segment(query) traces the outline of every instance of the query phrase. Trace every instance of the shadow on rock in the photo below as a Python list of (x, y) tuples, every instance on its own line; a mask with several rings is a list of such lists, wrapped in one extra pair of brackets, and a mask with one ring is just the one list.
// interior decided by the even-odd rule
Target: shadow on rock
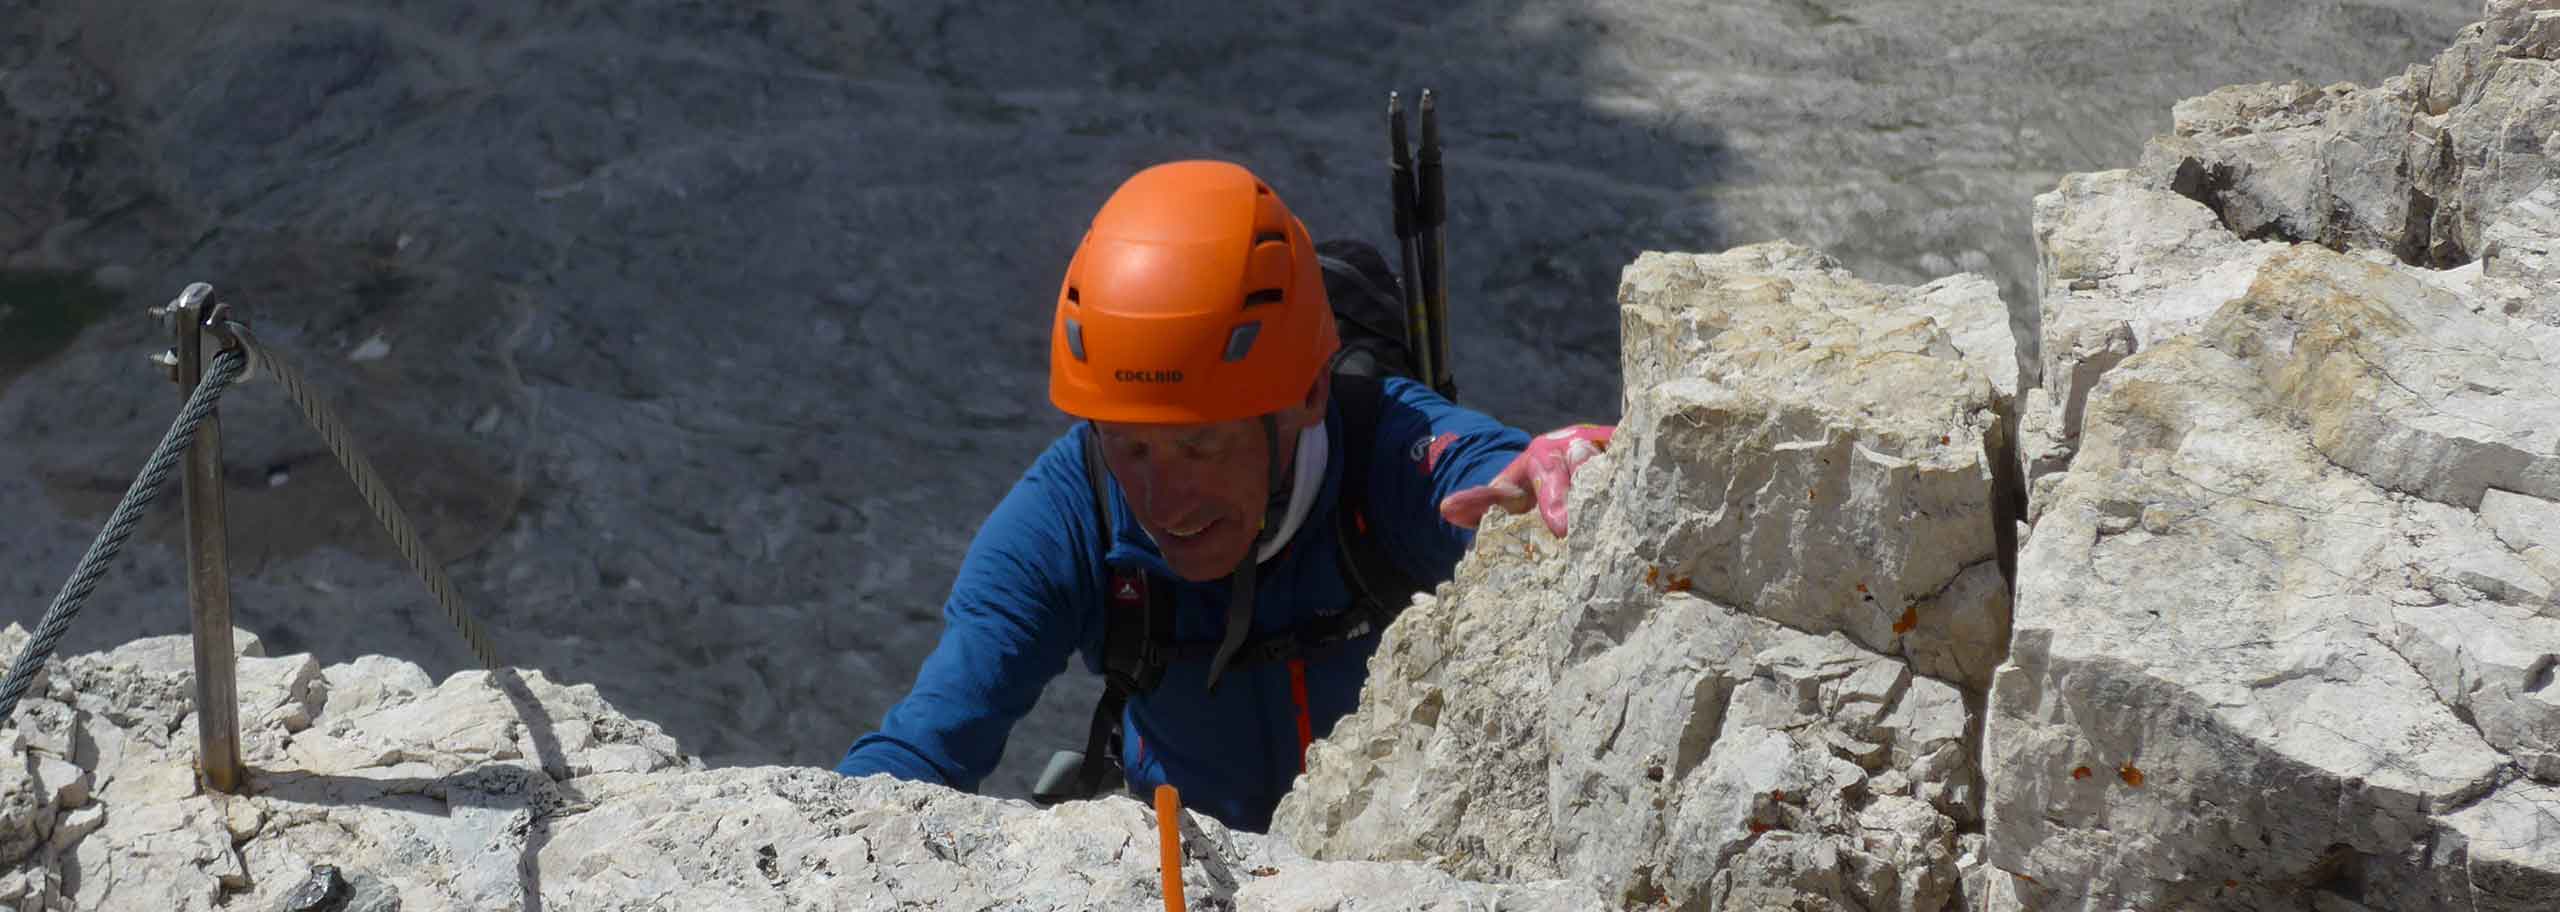
[[(456, 840), (455, 853), (516, 851), (520, 892), (488, 889), (498, 884), (457, 885), (457, 892), (485, 897), (503, 894), (518, 899), (524, 912), (541, 912), (545, 907), (540, 855), (551, 834), (550, 820), (562, 812), (575, 813), (587, 800), (570, 781), (570, 764), (554, 731), (554, 719), (514, 669), (502, 669), (493, 676), (535, 744), (538, 769), (510, 763), (484, 763), (447, 776), (378, 778), (354, 775), (251, 771), (257, 794), (265, 799), (328, 808), (357, 806), (449, 818), (481, 818), (463, 831), (479, 837)], [(310, 880), (289, 896), (288, 906), (315, 912), (358, 912), (399, 909), (397, 896), (382, 892), (380, 874), (316, 857)], [(455, 870), (470, 873), (493, 868), (457, 864)]]

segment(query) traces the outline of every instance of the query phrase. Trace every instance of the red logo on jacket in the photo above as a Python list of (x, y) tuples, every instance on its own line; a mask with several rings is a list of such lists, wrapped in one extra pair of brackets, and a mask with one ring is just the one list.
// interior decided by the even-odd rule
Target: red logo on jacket
[(1453, 433), (1443, 433), (1433, 437), (1417, 437), (1409, 449), (1408, 458), (1416, 464), (1418, 472), (1427, 476), (1435, 471), (1438, 462), (1450, 445), (1454, 443), (1458, 436)]

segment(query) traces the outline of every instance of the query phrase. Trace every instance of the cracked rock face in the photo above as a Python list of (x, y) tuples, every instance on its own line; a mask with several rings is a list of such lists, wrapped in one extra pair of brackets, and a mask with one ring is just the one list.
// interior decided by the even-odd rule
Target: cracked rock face
[[(2473, 587), (2522, 570), (2488, 529), (2466, 510), (2386, 491), (2322, 459), (2244, 360), (2186, 339), (2130, 359), (2101, 383), (2084, 447), (2022, 552), (2016, 636), (1993, 693), (1985, 742), (1992, 863), (2035, 880), (2033, 907), (2104, 909), (2202, 904), (2234, 909), (2317, 889), (2355, 897), (2394, 883), (2458, 882), (2477, 874), (2444, 818), (2546, 765), (2560, 724), (2560, 695), (2533, 675), (2534, 656), (2560, 653), (2560, 626), (2547, 595), (2527, 602)], [(2560, 829), (2543, 844), (2540, 876), (2560, 879)], [(2538, 893), (2508, 894), (2512, 909)]]
[[(2020, 459), (2033, 488), (2011, 648), (1991, 690), (1983, 753), (1991, 909), (2205, 908), (2546, 909), (2560, 892), (2560, 686), (2560, 561), (2560, 338), (2543, 308), (2560, 295), (2546, 258), (2559, 236), (2538, 147), (2501, 139), (2560, 128), (2560, 112), (2532, 90), (2550, 71), (2560, 4), (2497, 2), (2437, 63), (2371, 89), (2240, 86), (2179, 107), (2180, 135), (2156, 143), (2143, 171), (2078, 175), (2038, 201), (2038, 236), (2045, 246), (2039, 353), (2048, 389), (2028, 397)], [(2186, 157), (2185, 173), (2158, 163), (2163, 151)]]
[(1558, 543), (1533, 521), (1492, 521), (1450, 585), (1411, 610), (1386, 634), (1361, 708), (1316, 748), (1274, 826), (1317, 857), (1420, 858), (1466, 876), (1569, 876), (1598, 884), (1621, 902), (1743, 909), (1802, 900), (1836, 908), (1959, 908), (1977, 844), (1981, 794), (1970, 713), (2006, 641), (2008, 609), (1993, 518), (2015, 363), (2008, 338), (1967, 329), (2002, 322), (2005, 309), (1986, 283), (1957, 278), (1914, 289), (1862, 283), (1816, 250), (1768, 243), (1713, 256), (1645, 255), (1628, 269), (1620, 290), (1629, 402), (1610, 453), (1582, 469), (1572, 537)]
[(2299, 82), (2228, 87), (2176, 105), (2173, 134), (2153, 141), (2141, 166), (2148, 179), (2212, 206), (2238, 235), (2378, 251), (2413, 265), (2447, 269), (2473, 261), (2494, 242), (2489, 229), (2510, 207), (2556, 173), (2546, 134), (2560, 114), (2560, 72), (2550, 64), (2560, 58), (2560, 4), (2547, 0), (2488, 0), (2481, 20), (2465, 28), (2448, 50), (2369, 89), (2343, 83), (2318, 88)]
[[(1975, 349), (1959, 348), (1949, 326), (1972, 326), (2005, 310), (1987, 283), (1956, 299), (1943, 294), (1959, 280), (1911, 289), (1862, 282), (1816, 251), (1771, 243), (1711, 257), (1646, 254), (1631, 265), (1622, 286), (1622, 344), (1629, 395), (1621, 422), (1650, 430), (1624, 443), (1609, 518), (1627, 541), (1626, 563), (1593, 572), (1686, 578), (1703, 597), (1811, 633), (1839, 632), (1869, 650), (1908, 657), (1919, 672), (1985, 688), (2007, 631), (2005, 595), (1998, 596), (2000, 470), (2013, 461), (2003, 424), (2015, 405), (2005, 390), (2018, 371), (2009, 346), (1977, 335)], [(1604, 628), (1621, 620), (1601, 606), (1586, 624)]]
[(2366, 89), (2343, 83), (2317, 88), (2298, 83), (2230, 86), (2176, 105), (2173, 134), (2153, 139), (2136, 169), (2071, 175), (2035, 202), (2039, 300), (2019, 310), (2044, 392), (2028, 394), (2022, 443), (2030, 488), (2069, 461), (2092, 384), (2128, 355), (2200, 328), (2202, 322), (2251, 287), (2271, 256), (2294, 243), (2313, 243), (2368, 259), (2426, 267), (2410, 276), (2462, 296), (2472, 310), (2526, 321), (2473, 353), (2493, 360), (2520, 346), (2560, 353), (2560, 306), (2550, 238), (2560, 235), (2560, 194), (2544, 139), (2560, 121), (2560, 48), (2550, 38), (2560, 26), (2560, 4), (2545, 0), (2496, 0), (2436, 58)]
[[(241, 660), (242, 738), (250, 785), (235, 797), (196, 786), (190, 653), (183, 637), (140, 640), (112, 652), (55, 659), (0, 744), (0, 903), (16, 909), (279, 909), (326, 899), (340, 910), (451, 909), (1151, 908), (1162, 904), (1154, 811), (1127, 798), (1069, 804), (1053, 811), (879, 777), (851, 780), (823, 770), (768, 767), (706, 770), (652, 724), (623, 717), (587, 686), (563, 687), (534, 672), (461, 672), (435, 684), (414, 664), (377, 657), (324, 668), (306, 655)], [(1185, 816), (1184, 887), (1191, 907), (1270, 910), (1344, 907), (1590, 909), (1601, 901), (1588, 887), (1560, 882), (1484, 885), (1409, 864), (1311, 862), (1276, 841)], [(0, 643), (12, 655), (27, 637), (12, 624)]]
[(2171, 192), (2146, 187), (2128, 170), (2068, 175), (2055, 190), (2037, 197), (2034, 208), (2042, 287), (2033, 326), (2042, 334), (2035, 350), (2043, 385), (2028, 397), (2022, 435), (2029, 485), (2064, 466), (2081, 431), (2090, 390), (2100, 376), (2135, 352), (2194, 329), (2226, 303), (2244, 293), (2267, 258), (2284, 248), (2279, 242), (2236, 243), (2208, 207)]

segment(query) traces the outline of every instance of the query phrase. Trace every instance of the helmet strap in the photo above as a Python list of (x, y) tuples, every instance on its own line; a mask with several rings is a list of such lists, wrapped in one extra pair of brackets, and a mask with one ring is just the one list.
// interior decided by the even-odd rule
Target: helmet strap
[[(1207, 689), (1213, 693), (1224, 671), (1250, 632), (1258, 573), (1258, 554), (1264, 541), (1275, 529), (1267, 510), (1253, 541), (1249, 544), (1236, 570), (1230, 574), (1232, 585), (1223, 635), (1218, 649), (1212, 659), (1206, 682)], [(1276, 417), (1266, 413), (1260, 418), (1265, 438), (1271, 492), (1278, 492), (1286, 482), (1288, 474), (1283, 464)]]

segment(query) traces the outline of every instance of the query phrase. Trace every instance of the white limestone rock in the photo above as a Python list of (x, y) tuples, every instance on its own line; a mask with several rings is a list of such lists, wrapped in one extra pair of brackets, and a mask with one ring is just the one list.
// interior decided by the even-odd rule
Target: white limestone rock
[(1564, 881), (1546, 881), (1513, 885), (1489, 885), (1464, 882), (1442, 872), (1420, 866), (1341, 862), (1300, 862), (1283, 873), (1277, 868), (1256, 868), (1234, 896), (1238, 912), (1301, 912), (1307, 910), (1395, 909), (1422, 912), (1477, 912), (1497, 909), (1524, 912), (1584, 912), (1609, 906), (1601, 894), (1585, 885)]
[(1275, 817), (1275, 829), (1318, 858), (1420, 858), (1461, 876), (1562, 876), (1593, 884), (1616, 903), (1752, 909), (1780, 895), (1820, 896), (1858, 908), (1953, 908), (1963, 879), (1961, 834), (1981, 813), (1966, 692), (1986, 686), (2006, 643), (2007, 599), (1993, 520), (2016, 358), (2007, 343), (1967, 329), (2005, 321), (1998, 298), (1973, 282), (1942, 282), (1917, 291), (1860, 282), (1808, 247), (1767, 243), (1712, 257), (1647, 254), (1628, 269), (1622, 291), (1629, 404), (1610, 451), (1577, 474), (1571, 537), (1557, 543), (1533, 519), (1491, 516), (1453, 582), (1400, 618), (1377, 655), (1362, 706), (1309, 752), (1308, 769)]
[[(1417, 600), (1384, 632), (1359, 708), (1307, 751), (1307, 769), (1275, 811), (1272, 832), (1313, 858), (1427, 861), (1457, 876), (1483, 880), (1557, 876), (1555, 831), (1548, 821), (1550, 764), (1559, 745), (1546, 723), (1569, 606), (1585, 581), (1572, 573), (1601, 536), (1591, 531), (1592, 503), (1606, 497), (1604, 485), (1576, 485), (1574, 534), (1558, 542), (1536, 518), (1489, 513), (1453, 582)], [(1603, 455), (1584, 465), (1578, 477), (1605, 478), (1614, 457)]]
[(2014, 400), (2019, 394), (2022, 372), (2018, 339), (2010, 326), (2008, 305), (2002, 300), (1997, 284), (1987, 277), (1969, 272), (1938, 279), (1914, 288), (1900, 306), (1930, 318), (1967, 363), (1991, 383), (1998, 396)]
[(2466, 808), (2441, 818), (2450, 835), (2439, 845), (2438, 852), (2447, 858), (2465, 861), (2439, 865), (2440, 870), (2464, 872), (2462, 879), (2445, 878), (2432, 885), (2442, 892), (2409, 897), (2413, 907), (2425, 902), (2440, 902), (2439, 897), (2469, 895), (2476, 909), (2520, 912), (2549, 907), (2560, 862), (2555, 860), (2554, 840), (2560, 840), (2560, 789), (2547, 784), (2521, 782), (2511, 784)]
[[(1644, 573), (1689, 580), (1706, 599), (1815, 634), (1838, 631), (1869, 650), (1908, 657), (1920, 670), (1980, 689), (2005, 646), (2006, 594), (1959, 583), (1975, 565), (1996, 564), (2006, 523), (2001, 488), (2017, 458), (2006, 431), (2016, 405), (1977, 364), (2009, 362), (2007, 348), (1983, 356), (1962, 351), (1932, 315), (1945, 304), (1917, 305), (1914, 291), (1855, 280), (1819, 251), (1775, 242), (1708, 256), (1646, 253), (1628, 268), (1620, 291), (1627, 394), (1611, 502), (1625, 516), (1610, 520), (1631, 545), (1614, 566), (1590, 569), (1615, 585)], [(1605, 592), (1579, 624), (1603, 637), (1616, 625)], [(1996, 296), (1971, 297), (1968, 325), (2005, 311)]]
[(2493, 488), (2485, 489), (2479, 515), (2503, 544), (2510, 548), (2553, 589), (2560, 590), (2560, 501), (2532, 497)]
[(395, 658), (378, 655), (366, 655), (345, 663), (330, 666), (323, 671), (327, 695), (323, 713), (341, 717), (348, 717), (379, 707), (388, 707), (412, 700), (418, 695), (433, 689), (434, 683), (421, 667)]
[(2560, 362), (2547, 361), (2508, 318), (2474, 313), (2457, 298), (2408, 276), (2407, 269), (2371, 264), (2307, 246), (2291, 249), (2265, 267), (2248, 296), (2221, 311), (2199, 334), (2251, 365), (2283, 408), (2309, 425), (2312, 444), (2328, 459), (2391, 490), (2476, 510), (2490, 486), (2546, 499), (2560, 498)]
[[(2046, 267), (2037, 349), (2050, 393), (2027, 395), (2021, 463), (2032, 487), (2009, 661), (1997, 674), (1985, 728), (1989, 908), (2543, 909), (2560, 890), (2560, 827), (2535, 828), (2531, 801), (2553, 783), (2560, 732), (2560, 560), (2560, 335), (2552, 332), (2554, 205), (2542, 144), (2509, 141), (2560, 126), (2548, 91), (2553, 3), (2498, 0), (2435, 64), (2375, 87), (2238, 86), (2179, 106), (2178, 135), (2155, 141), (2139, 173), (2079, 176), (2037, 202)], [(2108, 246), (2170, 225), (2176, 236)]]
[(2505, 207), (2485, 230), (2480, 262), (2481, 308), (2551, 327), (2560, 327), (2560, 299), (2550, 292), (2560, 285), (2560, 181), (2551, 181)]
[(327, 688), (320, 664), (306, 653), (277, 658), (241, 658), (235, 668), (237, 695), (240, 702), (239, 723), (244, 731), (270, 727), (286, 735), (306, 729), (327, 698)]
[(2042, 386), (2026, 390), (2020, 401), (2019, 442), (2020, 475), (2026, 490), (2026, 500), (2020, 520), (2031, 525), (2041, 514), (2042, 507), (2050, 498), (2050, 490), (2059, 483), (2059, 475), (2066, 470), (2077, 443), (2076, 436), (2064, 436), (2060, 411), (2054, 404), (2051, 392)]
[[(278, 909), (324, 865), (339, 871), (348, 909), (833, 908), (1149, 908), (1161, 904), (1154, 811), (1125, 796), (1050, 809), (880, 777), (852, 780), (815, 768), (704, 769), (651, 724), (623, 717), (585, 685), (563, 686), (534, 671), (464, 672), (427, 687), (414, 664), (377, 658), (318, 669), (305, 656), (243, 660), (241, 689), (248, 786), (239, 796), (205, 792), (195, 782), (190, 700), (166, 686), (191, 674), (191, 656), (165, 639), (57, 661), (60, 681), (81, 683), (30, 698), (0, 740), (0, 852), (13, 862), (0, 899), (20, 909)], [(1398, 908), (1580, 910), (1602, 904), (1591, 886), (1566, 881), (1478, 884), (1412, 864), (1313, 863), (1273, 838), (1235, 833), (1193, 814), (1185, 819), (1184, 888), (1191, 907), (1272, 910), (1387, 904)], [(79, 766), (35, 742), (122, 743), (117, 752), (81, 751)], [(296, 707), (311, 714), (299, 731), (286, 722)], [(0, 647), (24, 642), (12, 627)]]
[[(2466, 863), (2411, 851), (2443, 836), (2445, 815), (2488, 794), (2525, 765), (2542, 767), (2560, 727), (2560, 708), (2532, 689), (2530, 656), (2560, 653), (2560, 626), (2516, 623), (2535, 611), (2462, 583), (2466, 554), (2498, 544), (2468, 511), (2389, 492), (2327, 460), (2256, 363), (2190, 339), (2176, 339), (2125, 361), (2093, 393), (2081, 451), (2022, 555), (2017, 632), (1992, 694), (1985, 749), (1991, 863), (2018, 876), (2027, 907), (2099, 909), (2186, 904), (2246, 908), (2224, 885), (2314, 884), (2340, 895)], [(2520, 877), (2560, 887), (2560, 830)]]
[(1914, 674), (1906, 663), (1863, 651), (1836, 634), (1819, 639), (1679, 593), (1667, 594), (1636, 636), (1564, 672), (1549, 712), (1558, 748), (1550, 773), (1551, 815), (1564, 874), (1595, 881), (1621, 897), (1688, 903), (1767, 885), (1764, 877), (1727, 884), (1716, 878), (1738, 855), (1765, 840), (1797, 840), (1868, 872), (1841, 888), (1864, 904), (1883, 902), (1907, 885), (1922, 902), (1904, 908), (1940, 908), (1949, 898), (1960, 821), (1976, 819), (1969, 797), (1977, 791), (1961, 693), (1947, 682)]
[(2172, 134), (2151, 141), (2140, 167), (2151, 184), (2204, 202), (2238, 235), (2381, 252), (2411, 265), (2442, 269), (2469, 263), (2494, 243), (2488, 230), (2510, 206), (2555, 176), (2547, 136), (2560, 115), (2551, 31), (2557, 10), (2549, 0), (2487, 0), (2481, 18), (2429, 64), (2417, 64), (2373, 87), (2271, 83), (2227, 87), (2176, 106)]
[(2139, 350), (2194, 330), (2221, 306), (2245, 293), (2266, 260), (2286, 246), (2275, 242), (2240, 242), (2207, 207), (2171, 192), (2144, 186), (2132, 171), (2120, 170), (2066, 176), (2055, 190), (2034, 198), (2035, 237), (2039, 254), (2038, 342), (2031, 349), (2040, 366), (2043, 395), (2030, 401), (2024, 420), (2028, 427), (2022, 449), (2028, 485), (2065, 468), (2080, 434), (2088, 395), (2102, 374)]
[(2507, 754), (2530, 775), (2545, 782), (2560, 782), (2560, 687), (2553, 687), (2553, 670), (2560, 657), (2560, 618), (2537, 616), (2532, 610), (2465, 593), (2461, 602), (2391, 606), (2389, 626), (2375, 631), (2383, 645), (2407, 659), (2425, 680), (2433, 697), (2474, 728), (2490, 746)]

